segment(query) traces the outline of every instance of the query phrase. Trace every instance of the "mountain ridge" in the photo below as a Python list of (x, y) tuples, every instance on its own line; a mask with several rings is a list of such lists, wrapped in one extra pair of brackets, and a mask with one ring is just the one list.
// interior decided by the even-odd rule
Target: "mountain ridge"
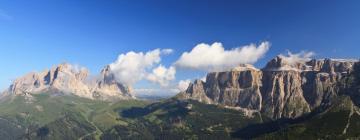
[(341, 87), (339, 85), (342, 79), (351, 73), (355, 64), (360, 62), (351, 59), (347, 60), (329, 59), (317, 59), (295, 61), (283, 56), (278, 56), (268, 62), (265, 67), (261, 69), (257, 69), (250, 65), (241, 65), (229, 71), (207, 73), (206, 82), (196, 80), (190, 84), (186, 91), (180, 93), (177, 97), (181, 99), (191, 99), (210, 104), (217, 104), (233, 108), (238, 108), (249, 111), (261, 112), (274, 119), (287, 118), (296, 118), (305, 114), (309, 113), (316, 108), (320, 106), (324, 106), (330, 103), (332, 98), (336, 98)]
[(10, 86), (7, 91), (8, 94), (19, 95), (38, 94), (45, 93), (72, 94), (81, 97), (92, 99), (106, 100), (129, 99), (134, 99), (135, 97), (132, 92), (131, 87), (123, 84), (116, 81), (114, 76), (109, 66), (105, 66), (97, 78), (91, 78), (89, 72), (86, 68), (73, 65), (67, 63), (63, 63), (53, 67), (49, 70), (45, 70), (37, 73), (33, 72), (29, 73), (24, 76), (17, 78)]

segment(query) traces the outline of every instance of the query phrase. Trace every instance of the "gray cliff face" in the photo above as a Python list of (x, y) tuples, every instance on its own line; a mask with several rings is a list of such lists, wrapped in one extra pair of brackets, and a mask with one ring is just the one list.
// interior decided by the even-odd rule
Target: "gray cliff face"
[(347, 76), (353, 71), (353, 67), (356, 61), (352, 60), (339, 60), (326, 59), (322, 60), (312, 60), (306, 64), (310, 66), (314, 69), (311, 71), (306, 71), (302, 72), (303, 82), (302, 87), (304, 95), (312, 110), (313, 109), (322, 105), (329, 105), (334, 97), (336, 97), (339, 92), (340, 88), (340, 83), (343, 78)]
[(195, 82), (190, 84), (187, 90), (181, 93), (178, 97), (189, 99), (197, 100), (201, 102), (207, 103), (218, 104), (230, 107), (238, 107), (251, 110), (261, 110), (261, 105), (262, 99), (260, 91), (261, 83), (261, 71), (257, 69), (250, 65), (242, 65), (231, 70), (227, 72), (217, 72), (209, 73), (206, 78), (207, 83), (200, 80), (195, 80)]
[(227, 72), (216, 72), (207, 74), (206, 82), (206, 86), (205, 90), (206, 94), (213, 102), (221, 104), (227, 106), (233, 106), (255, 110), (259, 110), (261, 107), (261, 102), (262, 100), (260, 92), (261, 82), (261, 75), (262, 77), (261, 71), (251, 67), (242, 66), (235, 68), (231, 71)]
[(332, 98), (336, 97), (337, 93), (338, 93), (338, 89), (337, 85), (338, 81), (333, 79), (331, 75), (327, 73), (319, 72), (305, 72), (301, 75), (303, 75), (303, 82), (302, 87), (304, 94), (304, 96), (311, 108), (312, 109), (313, 109), (320, 106), (321, 105), (325, 105), (329, 104)]
[(188, 90), (183, 93), (189, 99), (195, 99), (203, 102), (206, 98), (206, 103), (210, 103), (233, 107), (238, 107), (249, 110), (256, 110), (273, 119), (284, 118), (295, 118), (311, 111), (318, 107), (329, 105), (332, 99), (338, 96), (339, 88), (339, 83), (343, 77), (347, 76), (352, 71), (355, 60), (321, 59), (323, 60), (309, 60), (302, 62), (291, 62), (285, 58), (278, 56), (269, 62), (263, 69), (259, 70), (249, 65), (242, 65), (230, 71), (222, 72), (213, 72), (208, 74), (205, 82), (201, 82), (201, 84), (190, 84)]
[(262, 88), (263, 104), (262, 112), (268, 116), (272, 118), (284, 118), (282, 117), (290, 118), (294, 118), (299, 116), (310, 111), (309, 105), (307, 103), (303, 95), (303, 92), (301, 86), (301, 79), (300, 72), (296, 71), (264, 71), (263, 73), (264, 75), (262, 81), (264, 85)]
[(190, 93), (188, 94), (184, 94), (189, 96), (186, 98), (189, 98), (200, 101), (201, 102), (208, 103), (208, 104), (212, 103), (211, 99), (207, 96), (206, 97), (205, 88), (205, 82), (204, 82), (200, 80), (195, 80), (194, 83), (190, 83), (189, 87), (187, 88), (186, 93)]

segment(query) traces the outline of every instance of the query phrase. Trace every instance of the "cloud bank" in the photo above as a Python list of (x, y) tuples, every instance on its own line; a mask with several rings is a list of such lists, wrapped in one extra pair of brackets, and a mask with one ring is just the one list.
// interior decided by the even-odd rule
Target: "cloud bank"
[(148, 74), (146, 78), (148, 80), (154, 83), (156, 83), (160, 85), (161, 86), (165, 87), (169, 85), (169, 82), (175, 79), (176, 70), (175, 67), (171, 66), (172, 67), (167, 68), (161, 65), (158, 66), (158, 67), (152, 70), (152, 73)]
[[(210, 45), (202, 43), (197, 45), (189, 52), (185, 52), (171, 65), (168, 68), (161, 64), (161, 56), (173, 53), (173, 49), (157, 49), (146, 52), (133, 52), (133, 51), (119, 55), (116, 61), (110, 64), (110, 68), (115, 77), (118, 82), (129, 85), (133, 85), (142, 79), (160, 85), (164, 89), (177, 89), (180, 91), (186, 90), (191, 80), (189, 79), (185, 80), (181, 80), (177, 83), (172, 83), (176, 78), (177, 68), (206, 71), (217, 71), (230, 69), (240, 64), (249, 63), (254, 63), (266, 54), (270, 46), (270, 42), (263, 42), (257, 45), (253, 44), (226, 50), (221, 43), (216, 42)], [(205, 77), (201, 79), (205, 82)]]
[(149, 51), (145, 53), (141, 52), (134, 52), (132, 51), (125, 54), (120, 54), (115, 62), (110, 64), (110, 68), (115, 77), (118, 82), (123, 83), (128, 85), (132, 85), (140, 80), (145, 79), (149, 80), (153, 82), (159, 83), (162, 85), (167, 85), (168, 80), (173, 80), (175, 77), (175, 73), (176, 73), (175, 69), (171, 67), (168, 69), (160, 65), (156, 68), (152, 70), (152, 72), (148, 72), (156, 65), (160, 63), (161, 59), (161, 55), (172, 53), (172, 49), (166, 49), (162, 50), (158, 49), (154, 49), (156, 50)]
[(221, 43), (216, 42), (211, 45), (202, 43), (197, 45), (189, 52), (184, 52), (181, 56), (174, 64), (178, 67), (190, 69), (209, 71), (213, 71), (226, 70), (234, 67), (240, 64), (255, 63), (259, 59), (264, 56), (267, 51), (269, 50), (270, 46), (270, 42), (263, 42), (256, 46), (256, 44), (252, 44), (245, 46), (240, 47), (229, 50), (225, 50)]

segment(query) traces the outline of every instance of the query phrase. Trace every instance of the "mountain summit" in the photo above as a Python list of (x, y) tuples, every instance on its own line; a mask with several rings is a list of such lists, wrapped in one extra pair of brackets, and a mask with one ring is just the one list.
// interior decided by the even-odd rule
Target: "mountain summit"
[(26, 75), (15, 80), (9, 88), (7, 93), (18, 95), (35, 94), (46, 93), (44, 92), (55, 94), (72, 94), (81, 97), (92, 99), (108, 100), (119, 99), (129, 99), (134, 97), (131, 91), (131, 87), (127, 86), (116, 81), (108, 66), (105, 67), (98, 78), (90, 78), (89, 71), (85, 68), (73, 65), (66, 63), (64, 63), (45, 71), (37, 73), (33, 72)]

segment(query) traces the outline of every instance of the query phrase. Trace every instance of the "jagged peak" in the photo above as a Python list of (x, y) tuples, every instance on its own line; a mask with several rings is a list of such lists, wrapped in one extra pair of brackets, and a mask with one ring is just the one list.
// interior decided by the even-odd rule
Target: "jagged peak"
[(110, 72), (110, 66), (105, 66), (101, 73), (102, 77), (96, 78), (89, 78), (89, 71), (84, 67), (77, 65), (73, 65), (69, 63), (61, 63), (61, 64), (54, 66), (49, 70), (46, 70), (42, 72), (33, 72), (25, 75), (16, 79), (8, 89), (10, 93), (14, 93), (16, 95), (20, 95), (25, 92), (37, 94), (42, 93), (45, 91), (54, 90), (57, 92), (73, 94), (80, 96), (80, 97), (91, 98), (91, 99), (101, 97), (101, 99), (110, 98), (108, 99), (115, 97), (120, 99), (124, 99), (133, 98), (131, 94), (131, 87), (123, 85), (115, 80), (113, 75)]
[(104, 73), (110, 73), (111, 72), (111, 68), (110, 65), (106, 65), (101, 71), (102, 75)]

